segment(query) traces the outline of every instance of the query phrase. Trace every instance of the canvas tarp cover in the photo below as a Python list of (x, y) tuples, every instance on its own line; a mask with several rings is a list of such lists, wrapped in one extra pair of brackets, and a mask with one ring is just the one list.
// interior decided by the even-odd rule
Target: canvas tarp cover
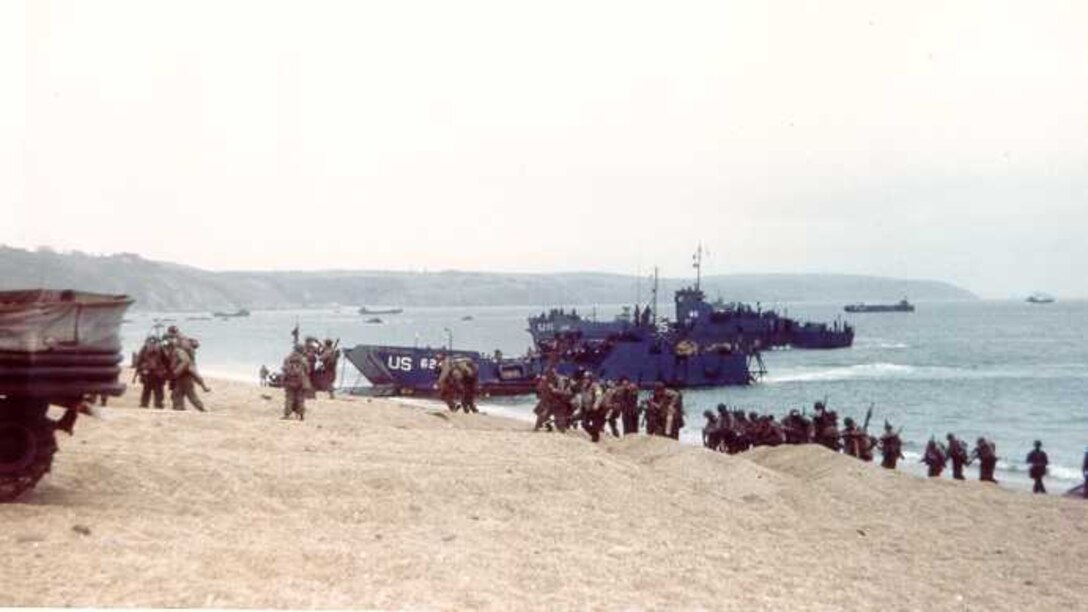
[(0, 292), (0, 351), (33, 353), (58, 351), (89, 352), (119, 352), (121, 348), (119, 329), (124, 312), (132, 302), (127, 296), (70, 291), (32, 290)]

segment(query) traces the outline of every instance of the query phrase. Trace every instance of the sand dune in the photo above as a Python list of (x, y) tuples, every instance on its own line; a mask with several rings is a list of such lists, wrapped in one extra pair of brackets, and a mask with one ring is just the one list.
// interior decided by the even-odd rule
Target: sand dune
[(131, 395), (114, 402), (110, 420), (82, 419), (73, 438), (62, 437), (52, 476), (21, 502), (0, 507), (3, 587), (0, 606), (566, 608), (742, 608), (770, 609), (1079, 608), (1088, 592), (1078, 573), (1088, 555), (1088, 504), (1055, 497), (1043, 498), (974, 483), (934, 482), (889, 472), (813, 447), (764, 448), (734, 458), (660, 439), (637, 437), (592, 444), (578, 434), (532, 434), (522, 422), (432, 411), (362, 398), (313, 401), (306, 423), (280, 421), (280, 392), (217, 380), (208, 413), (138, 410)]

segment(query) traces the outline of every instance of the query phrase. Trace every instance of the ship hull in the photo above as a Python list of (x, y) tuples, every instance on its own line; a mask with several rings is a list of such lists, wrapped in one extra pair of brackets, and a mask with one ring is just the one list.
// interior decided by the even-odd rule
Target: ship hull
[(582, 350), (561, 355), (523, 357), (497, 360), (472, 351), (448, 351), (441, 349), (369, 345), (358, 345), (344, 351), (345, 356), (374, 387), (387, 394), (435, 396), (439, 370), (439, 355), (444, 353), (453, 357), (470, 360), (477, 365), (480, 394), (495, 396), (528, 394), (534, 390), (537, 377), (553, 367), (560, 374), (570, 376), (580, 371), (592, 373), (602, 380), (617, 380), (624, 376), (644, 388), (649, 388), (659, 381), (677, 388), (693, 388), (751, 384), (755, 380), (747, 354), (718, 350), (696, 351), (689, 355), (677, 355), (671, 348), (658, 343), (634, 341), (616, 343), (609, 346), (587, 346)]
[(871, 313), (914, 312), (916, 308), (912, 305), (903, 306), (899, 305), (868, 305), (866, 306), (848, 306), (844, 307), (844, 311), (850, 313)]

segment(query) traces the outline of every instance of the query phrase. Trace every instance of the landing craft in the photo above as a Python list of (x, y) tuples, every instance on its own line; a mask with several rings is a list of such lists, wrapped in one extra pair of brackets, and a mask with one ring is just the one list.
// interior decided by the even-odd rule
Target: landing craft
[(915, 306), (911, 304), (905, 298), (894, 304), (867, 304), (863, 303), (851, 304), (844, 307), (845, 311), (851, 313), (875, 313), (898, 312), (915, 312)]
[[(742, 303), (707, 302), (705, 294), (701, 289), (701, 247), (693, 257), (693, 266), (696, 270), (695, 285), (675, 291), (674, 298), (677, 327), (683, 329), (686, 338), (701, 345), (727, 344), (732, 345), (747, 345), (759, 350), (783, 347), (811, 349), (829, 349), (850, 347), (854, 338), (854, 328), (841, 320), (829, 323), (801, 322), (780, 314), (774, 310)], [(592, 342), (623, 334), (633, 325), (648, 325), (653, 324), (649, 311), (640, 311), (636, 308), (633, 315), (627, 308), (613, 321), (599, 321), (579, 315), (577, 311), (551, 310), (529, 320), (529, 331), (537, 348), (541, 349), (559, 337), (574, 338)], [(652, 293), (656, 304), (656, 286)]]
[(725, 341), (697, 332), (698, 328), (681, 319), (684, 313), (678, 309), (678, 323), (658, 318), (656, 308), (646, 305), (646, 315), (604, 328), (593, 334), (567, 334), (555, 329), (540, 329), (543, 324), (537, 316), (529, 319), (530, 327), (545, 335), (526, 356), (512, 358), (490, 357), (474, 351), (455, 351), (451, 349), (363, 345), (345, 350), (345, 356), (371, 383), (379, 393), (394, 394), (433, 395), (439, 372), (440, 357), (444, 354), (473, 361), (477, 366), (481, 393), (495, 395), (524, 394), (533, 390), (536, 377), (553, 368), (560, 374), (571, 375), (579, 371), (589, 372), (604, 380), (617, 380), (624, 376), (645, 389), (660, 381), (678, 388), (691, 388), (750, 384), (766, 373), (757, 346), (748, 340)]

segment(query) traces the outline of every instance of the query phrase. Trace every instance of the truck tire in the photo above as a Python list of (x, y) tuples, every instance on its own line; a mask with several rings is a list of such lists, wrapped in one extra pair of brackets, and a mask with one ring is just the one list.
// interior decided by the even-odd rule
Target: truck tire
[(44, 475), (50, 471), (53, 458), (57, 448), (52, 421), (47, 418), (45, 412), (47, 405), (39, 401), (18, 401), (10, 399), (0, 402), (0, 502), (11, 502), (35, 486)]

